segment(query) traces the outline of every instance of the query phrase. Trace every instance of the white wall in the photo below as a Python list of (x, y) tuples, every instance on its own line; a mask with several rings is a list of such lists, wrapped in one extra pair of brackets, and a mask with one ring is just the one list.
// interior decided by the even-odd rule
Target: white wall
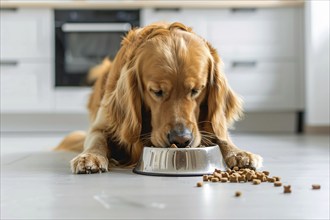
[(329, 105), (330, 105), (329, 101), (330, 97), (329, 92), (329, 48), (329, 11), (330, 6), (329, 1), (306, 1), (306, 68), (306, 122), (307, 126), (330, 126)]

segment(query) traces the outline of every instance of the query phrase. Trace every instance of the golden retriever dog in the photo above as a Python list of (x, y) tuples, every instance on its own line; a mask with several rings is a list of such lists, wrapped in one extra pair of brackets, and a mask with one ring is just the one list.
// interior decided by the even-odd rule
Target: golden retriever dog
[(205, 40), (194, 33), (191, 29), (180, 23), (154, 24), (141, 28), (131, 30), (122, 41), (121, 48), (113, 61), (106, 59), (98, 66), (91, 70), (91, 77), (96, 80), (88, 106), (90, 115), (91, 125), (87, 134), (75, 132), (66, 137), (56, 149), (84, 150), (71, 161), (71, 168), (73, 173), (82, 174), (108, 171), (110, 159), (114, 159), (120, 164), (130, 166), (136, 164), (144, 146), (151, 146), (163, 148), (175, 144), (179, 147), (190, 147), (194, 148), (200, 145), (218, 144), (228, 167), (240, 167), (259, 168), (262, 164), (262, 158), (258, 155), (242, 150), (235, 146), (230, 139), (228, 129), (235, 120), (239, 119), (242, 113), (240, 98), (231, 89), (221, 68), (222, 62), (215, 49)]

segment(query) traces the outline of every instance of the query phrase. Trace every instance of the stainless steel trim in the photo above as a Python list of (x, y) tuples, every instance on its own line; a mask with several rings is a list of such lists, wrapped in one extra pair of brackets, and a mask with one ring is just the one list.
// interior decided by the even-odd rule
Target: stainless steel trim
[(240, 67), (251, 68), (256, 67), (257, 63), (256, 61), (233, 61), (232, 63), (232, 67)]
[(19, 62), (15, 60), (1, 60), (0, 62), (0, 66), (17, 66)]
[(226, 166), (221, 154), (220, 149), (217, 145), (215, 146), (206, 147), (200, 148), (158, 148), (144, 147), (142, 154), (139, 161), (137, 165), (133, 171), (136, 173), (148, 175), (173, 176), (193, 176), (206, 174), (210, 174), (214, 172), (215, 168), (225, 170)]
[(66, 23), (62, 25), (62, 31), (65, 32), (124, 32), (129, 31), (131, 28), (131, 24), (129, 23)]
[(231, 12), (234, 13), (255, 13), (257, 10), (257, 8), (231, 8)]
[(3, 12), (15, 12), (19, 9), (15, 7), (11, 7), (13, 8), (0, 8), (0, 11)]

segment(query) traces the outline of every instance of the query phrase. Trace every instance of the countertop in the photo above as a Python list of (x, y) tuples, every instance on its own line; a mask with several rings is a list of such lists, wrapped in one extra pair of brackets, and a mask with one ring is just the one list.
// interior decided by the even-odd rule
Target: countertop
[(19, 7), (40, 8), (45, 8), (68, 9), (72, 8), (77, 9), (126, 9), (149, 8), (265, 8), (288, 7), (301, 7), (305, 4), (303, 0), (295, 0), (253, 1), (182, 1), (162, 0), (164, 1), (140, 0), (112, 0), (108, 1), (102, 0), (59, 0), (55, 1), (50, 0), (44, 1), (36, 1), (23, 0), (19, 1), (15, 0), (0, 0), (0, 8), (15, 8)]

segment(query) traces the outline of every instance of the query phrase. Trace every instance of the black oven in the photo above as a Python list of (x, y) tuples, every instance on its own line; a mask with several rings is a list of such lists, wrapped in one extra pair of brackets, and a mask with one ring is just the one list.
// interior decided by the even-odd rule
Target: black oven
[(88, 86), (86, 76), (90, 68), (98, 64), (107, 56), (113, 59), (119, 49), (122, 37), (132, 28), (140, 25), (140, 15), (139, 10), (55, 10), (55, 87), (70, 86)]

